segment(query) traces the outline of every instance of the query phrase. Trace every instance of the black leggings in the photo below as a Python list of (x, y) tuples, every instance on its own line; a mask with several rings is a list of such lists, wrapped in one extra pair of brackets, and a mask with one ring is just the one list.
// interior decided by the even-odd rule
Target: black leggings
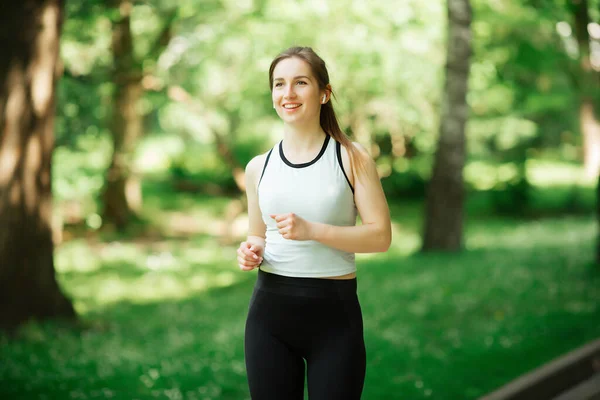
[(307, 370), (307, 386), (310, 400), (349, 400), (360, 399), (364, 383), (366, 360), (362, 315), (356, 291), (357, 287), (356, 279), (346, 280), (336, 280), (312, 278), (293, 278), (267, 273), (260, 270), (250, 303), (245, 333), (245, 357), (249, 386), (252, 400), (304, 400), (305, 359)]

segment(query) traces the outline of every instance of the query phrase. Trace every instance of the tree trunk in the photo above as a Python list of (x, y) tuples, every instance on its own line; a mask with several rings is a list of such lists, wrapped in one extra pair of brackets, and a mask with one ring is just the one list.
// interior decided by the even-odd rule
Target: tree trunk
[(463, 233), (463, 208), (464, 198), (463, 171), (465, 160), (465, 127), (468, 116), (468, 107), (466, 101), (467, 86), (470, 67), (471, 45), (471, 8), (469, 0), (448, 0), (448, 33), (446, 78), (443, 101), (443, 109), (437, 150), (435, 156), (432, 176), (427, 192), (426, 205), (425, 228), (422, 251), (437, 250), (454, 251), (462, 249)]
[[(600, 171), (598, 171), (597, 183), (596, 192), (596, 207), (597, 229), (598, 231), (597, 236), (596, 259), (597, 265), (600, 265)], [(600, 87), (600, 74), (596, 74), (598, 85)]]
[[(588, 26), (591, 21), (589, 17), (588, 0), (572, 0), (569, 4), (570, 10), (573, 16), (575, 35), (578, 43), (579, 53), (580, 76), (578, 81), (580, 96), (579, 112), (580, 130), (583, 137), (584, 163), (585, 173), (588, 178), (596, 178), (597, 185), (600, 185), (600, 120), (595, 111), (594, 97), (600, 90), (600, 76), (592, 67)], [(598, 224), (600, 228), (600, 186), (597, 186), (596, 208)], [(600, 265), (600, 231), (597, 238), (596, 260)]]
[(597, 224), (596, 228), (597, 230), (596, 257), (596, 264), (600, 265), (600, 174), (599, 174), (597, 182), (596, 193), (596, 218)]
[(0, 26), (0, 46), (2, 53), (0, 60), (0, 227), (0, 329), (9, 330), (32, 318), (76, 317), (71, 303), (62, 293), (55, 277), (51, 223), (52, 211), (51, 178), (51, 157), (54, 144), (55, 85), (60, 72), (58, 61), (60, 33), (64, 9), (64, 0), (24, 0), (5, 3), (2, 10), (3, 22)]
[(580, 128), (583, 138), (583, 158), (586, 177), (596, 177), (600, 169), (600, 120), (594, 112), (594, 95), (600, 91), (600, 84), (598, 74), (593, 70), (590, 49), (590, 38), (588, 26), (591, 21), (589, 15), (588, 0), (571, 0), (570, 7), (573, 17), (575, 34), (579, 50), (580, 78), (579, 82), (580, 102), (579, 106)]
[(124, 229), (141, 207), (142, 198), (140, 181), (132, 173), (132, 160), (136, 144), (142, 133), (143, 116), (138, 112), (137, 106), (143, 93), (142, 80), (142, 72), (134, 57), (132, 33), (130, 27), (130, 16), (133, 5), (129, 0), (117, 0), (115, 6), (119, 11), (119, 18), (113, 25), (112, 47), (114, 60), (113, 71), (113, 82), (115, 86), (112, 115), (111, 128), (113, 143), (113, 153), (111, 163), (106, 175), (103, 197), (104, 208), (103, 215), (104, 223), (113, 224), (120, 230)]
[(593, 98), (589, 96), (584, 96), (580, 101), (579, 110), (580, 128), (583, 138), (583, 149), (584, 169), (586, 177), (591, 178), (596, 177), (600, 170), (600, 121), (596, 115), (594, 108)]

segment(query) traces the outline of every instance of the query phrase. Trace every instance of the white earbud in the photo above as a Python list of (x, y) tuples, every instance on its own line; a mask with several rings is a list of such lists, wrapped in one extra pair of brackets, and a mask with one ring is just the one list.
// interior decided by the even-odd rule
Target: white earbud
[(322, 103), (324, 104), (326, 100), (326, 95), (323, 95)]

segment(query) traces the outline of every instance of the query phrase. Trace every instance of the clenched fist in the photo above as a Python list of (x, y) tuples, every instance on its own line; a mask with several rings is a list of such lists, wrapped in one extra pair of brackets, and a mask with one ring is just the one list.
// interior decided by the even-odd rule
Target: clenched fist
[(294, 213), (288, 213), (284, 214), (274, 214), (269, 216), (276, 221), (279, 232), (285, 239), (302, 241), (307, 240), (311, 240), (312, 234), (312, 224)]
[(263, 260), (264, 247), (246, 242), (242, 242), (239, 247), (237, 251), (237, 256), (239, 268), (244, 271), (249, 271), (259, 267)]

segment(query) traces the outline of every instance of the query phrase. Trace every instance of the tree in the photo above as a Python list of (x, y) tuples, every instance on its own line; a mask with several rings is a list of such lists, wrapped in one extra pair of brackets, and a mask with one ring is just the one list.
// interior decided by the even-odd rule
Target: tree
[(596, 248), (596, 264), (600, 265), (600, 209), (600, 175), (599, 173), (596, 189), (596, 217), (597, 227), (598, 233), (597, 231)]
[(139, 182), (131, 177), (131, 158), (135, 146), (142, 133), (142, 117), (136, 108), (142, 95), (142, 75), (141, 68), (136, 63), (133, 50), (133, 40), (131, 30), (131, 12), (133, 5), (129, 0), (117, 0), (113, 4), (120, 18), (113, 22), (112, 47), (114, 63), (112, 80), (115, 85), (113, 98), (112, 117), (110, 127), (113, 145), (113, 153), (110, 166), (107, 171), (103, 195), (104, 211), (103, 220), (114, 224), (121, 229), (125, 227), (134, 213), (139, 210), (141, 203), (141, 191)]
[(75, 318), (75, 313), (71, 303), (61, 291), (56, 280), (53, 261), (51, 171), (51, 157), (54, 144), (54, 128), (55, 88), (60, 69), (58, 61), (60, 36), (64, 7), (64, 0), (25, 0), (18, 2), (8, 2), (3, 7), (3, 22), (0, 28), (0, 45), (3, 53), (0, 59), (0, 227), (0, 325), (0, 329), (11, 329), (31, 318), (66, 317)]
[[(596, 251), (596, 263), (600, 265), (600, 169), (596, 168), (595, 173), (597, 174), (596, 193), (596, 212), (597, 226), (598, 234), (597, 232)], [(597, 73), (592, 76), (592, 85), (595, 80), (595, 87), (597, 88), (596, 93), (600, 92), (600, 74)], [(598, 115), (594, 114), (596, 125), (596, 135), (597, 135), (596, 139), (600, 142), (600, 118), (598, 118)]]
[[(136, 145), (143, 133), (143, 116), (139, 111), (139, 103), (145, 90), (142, 84), (144, 76), (142, 62), (136, 58), (134, 50), (134, 40), (131, 28), (131, 14), (134, 6), (131, 0), (114, 0), (110, 3), (118, 17), (113, 21), (112, 40), (113, 63), (112, 72), (112, 81), (114, 85), (113, 104), (110, 126), (113, 145), (113, 152), (110, 165), (106, 173), (104, 191), (102, 195), (104, 205), (103, 220), (107, 223), (112, 223), (119, 229), (123, 230), (141, 207), (142, 200), (141, 187), (139, 180), (132, 173), (132, 158)], [(172, 23), (175, 18), (176, 12), (168, 12), (165, 25), (148, 53), (144, 55), (147, 59), (156, 59), (170, 40)]]
[(432, 177), (427, 190), (425, 228), (422, 250), (458, 250), (462, 247), (463, 233), (463, 210), (464, 196), (463, 169), (465, 162), (465, 127), (468, 115), (468, 107), (466, 101), (467, 86), (470, 67), (471, 45), (471, 8), (469, 0), (447, 0), (448, 36), (445, 89), (442, 101), (443, 106), (438, 143), (435, 155)]
[(591, 22), (587, 0), (571, 0), (569, 6), (573, 19), (575, 38), (578, 44), (579, 64), (578, 78), (577, 83), (580, 95), (579, 112), (580, 131), (583, 137), (584, 163), (586, 174), (590, 177), (596, 177), (600, 169), (600, 119), (595, 110), (594, 97), (600, 90), (600, 80), (598, 74), (593, 70), (590, 46), (590, 35), (588, 30), (588, 26)]
[[(579, 51), (579, 65), (580, 69), (577, 82), (580, 95), (579, 114), (580, 130), (583, 137), (584, 163), (586, 175), (597, 178), (597, 212), (598, 226), (600, 226), (600, 119), (596, 111), (596, 105), (593, 97), (600, 92), (600, 75), (592, 67), (592, 61), (590, 47), (590, 35), (587, 27), (591, 21), (589, 11), (588, 0), (572, 0), (569, 4), (573, 18), (575, 35)], [(596, 254), (596, 262), (600, 264), (600, 232), (597, 239)]]

